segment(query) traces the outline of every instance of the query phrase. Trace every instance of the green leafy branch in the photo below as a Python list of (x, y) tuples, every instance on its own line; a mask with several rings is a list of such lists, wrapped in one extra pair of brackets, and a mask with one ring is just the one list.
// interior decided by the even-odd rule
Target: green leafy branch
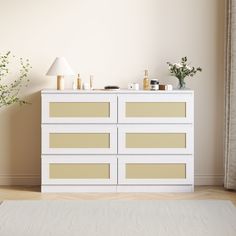
[(173, 64), (169, 62), (166, 63), (170, 66), (169, 67), (170, 75), (177, 77), (179, 80), (183, 80), (184, 78), (189, 76), (192, 77), (198, 72), (201, 72), (202, 70), (202, 68), (198, 67), (197, 68), (190, 66), (191, 65), (187, 63), (187, 57), (183, 57), (180, 63), (175, 63)]
[(28, 59), (24, 60), (23, 58), (19, 58), (20, 64), (19, 76), (12, 82), (8, 84), (6, 80), (9, 75), (10, 71), (9, 70), (10, 60), (14, 57), (9, 50), (8, 52), (2, 55), (0, 53), (0, 108), (16, 103), (21, 104), (19, 105), (28, 104), (28, 102), (24, 100), (20, 99), (19, 94), (22, 88), (23, 87), (27, 87), (29, 82), (29, 78), (28, 77), (30, 69), (32, 68), (30, 64)]

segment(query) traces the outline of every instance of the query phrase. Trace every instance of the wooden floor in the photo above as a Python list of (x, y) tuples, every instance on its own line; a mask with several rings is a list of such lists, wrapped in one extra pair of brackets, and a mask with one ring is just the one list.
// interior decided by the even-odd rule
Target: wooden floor
[(12, 186), (0, 186), (0, 201), (7, 200), (199, 200), (208, 199), (229, 200), (233, 202), (236, 207), (236, 191), (226, 191), (223, 187), (215, 186), (198, 186), (195, 188), (195, 192), (191, 193), (59, 193), (40, 193), (40, 187), (36, 186), (32, 187)]

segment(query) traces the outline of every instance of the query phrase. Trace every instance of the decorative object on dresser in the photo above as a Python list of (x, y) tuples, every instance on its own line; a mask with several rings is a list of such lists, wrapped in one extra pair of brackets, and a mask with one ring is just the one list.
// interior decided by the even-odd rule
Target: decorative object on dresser
[(90, 84), (91, 83), (85, 82), (83, 84), (83, 89), (86, 90), (90, 90)]
[(64, 57), (57, 57), (54, 61), (53, 63), (49, 69), (46, 75), (51, 76), (57, 76), (57, 90), (64, 90), (64, 76), (71, 76), (75, 74)]
[(159, 81), (156, 79), (151, 79), (150, 82), (150, 90), (157, 91), (155, 90), (159, 90)]
[(77, 89), (80, 90), (82, 89), (82, 81), (80, 77), (80, 74), (78, 74), (77, 81)]
[(139, 84), (137, 83), (129, 83), (128, 85), (128, 89), (131, 90), (139, 90)]
[(194, 144), (193, 139), (194, 95), (193, 91), (187, 90), (159, 91), (133, 91), (127, 90), (111, 91), (93, 90), (70, 91), (45, 90), (41, 91), (42, 105), (42, 192), (49, 192), (161, 192), (194, 191)]
[(107, 90), (118, 90), (121, 88), (119, 86), (113, 85), (107, 85), (109, 86), (105, 86), (104, 89)]
[(169, 65), (170, 76), (171, 75), (177, 78), (179, 82), (178, 88), (180, 89), (184, 89), (186, 84), (184, 80), (185, 78), (189, 76), (192, 77), (199, 71), (200, 73), (202, 70), (202, 68), (198, 67), (197, 68), (190, 66), (191, 65), (187, 63), (187, 57), (183, 57), (180, 63), (175, 63), (173, 64), (169, 62), (166, 63)]
[(93, 89), (94, 77), (93, 75), (90, 75), (90, 89), (92, 90)]
[(148, 75), (148, 70), (145, 70), (144, 73), (143, 86), (143, 90), (149, 90), (150, 87)]
[(165, 84), (167, 85), (163, 84), (160, 84), (159, 86), (159, 90), (173, 90), (173, 86), (170, 84)]

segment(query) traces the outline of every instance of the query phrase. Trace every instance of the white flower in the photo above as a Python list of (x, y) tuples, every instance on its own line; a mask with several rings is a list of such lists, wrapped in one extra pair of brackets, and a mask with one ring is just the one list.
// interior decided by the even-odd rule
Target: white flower
[(182, 64), (178, 63), (174, 63), (174, 65), (178, 68), (182, 68), (184, 66)]
[(192, 67), (191, 67), (187, 65), (186, 67), (188, 70), (192, 70)]

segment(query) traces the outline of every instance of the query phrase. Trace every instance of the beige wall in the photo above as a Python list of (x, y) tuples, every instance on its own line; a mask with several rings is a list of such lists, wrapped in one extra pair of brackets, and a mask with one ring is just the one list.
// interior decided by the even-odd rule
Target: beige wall
[[(169, 82), (176, 84), (174, 79), (168, 77), (166, 61), (176, 62), (180, 57), (187, 55), (194, 64), (203, 66), (203, 72), (194, 79), (187, 80), (188, 86), (195, 90), (195, 162), (196, 180), (198, 184), (221, 183), (223, 172), (223, 48), (224, 24), (224, 0), (72, 0), (68, 1), (62, 0), (0, 0), (0, 45), (1, 53), (10, 50), (17, 55), (29, 58), (33, 67), (31, 75), (31, 83), (29, 88), (22, 94), (33, 104), (22, 107), (15, 105), (0, 111), (0, 184), (32, 184), (39, 183), (40, 169), (40, 100), (39, 91), (44, 88), (51, 88), (55, 86), (55, 79), (45, 77), (45, 73), (55, 57), (61, 55), (65, 56), (76, 72), (80, 72), (82, 78), (88, 80), (89, 74), (95, 74), (95, 87), (102, 87), (108, 84), (117, 84), (125, 88), (128, 82), (141, 81), (144, 69), (149, 69), (151, 78), (158, 78), (163, 82)], [(68, 79), (67, 86), (71, 86), (72, 80)]]

